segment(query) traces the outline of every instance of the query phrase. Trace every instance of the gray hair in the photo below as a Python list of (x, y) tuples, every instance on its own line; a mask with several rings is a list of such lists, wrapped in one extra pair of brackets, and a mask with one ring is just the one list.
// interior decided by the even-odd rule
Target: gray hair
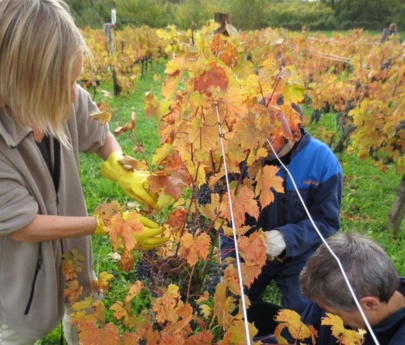
[(17, 121), (21, 126), (34, 127), (43, 132), (50, 133), (60, 139), (63, 144), (68, 145), (64, 128), (64, 124), (69, 116), (71, 105), (71, 89), (74, 82), (72, 78), (72, 67), (80, 52), (86, 53), (87, 47), (81, 34), (68, 10), (66, 4), (60, 0), (0, 0), (0, 109), (6, 109)]
[[(374, 296), (384, 303), (389, 300), (399, 285), (399, 277), (392, 262), (384, 250), (369, 238), (360, 234), (338, 233), (327, 239), (328, 245), (339, 259), (356, 296), (358, 300), (366, 296)], [(331, 254), (326, 246), (322, 244), (309, 260), (300, 275), (300, 286), (302, 294), (316, 303), (321, 303), (334, 308), (351, 312), (357, 308), (354, 300), (336, 260)]]

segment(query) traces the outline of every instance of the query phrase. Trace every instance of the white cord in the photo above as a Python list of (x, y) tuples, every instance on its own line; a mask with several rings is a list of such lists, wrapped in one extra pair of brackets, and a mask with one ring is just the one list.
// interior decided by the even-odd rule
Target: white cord
[(370, 333), (370, 334), (376, 345), (380, 345), (360, 305), (350, 283), (342, 265), (339, 259), (332, 250), (319, 230), (313, 220), (305, 204), (293, 178), (290, 172), (280, 159), (272, 145), (269, 139), (267, 141), (273, 152), (278, 161), (281, 165), (286, 171), (292, 182), (295, 190), (296, 191), (303, 206), (310, 220), (318, 235), (336, 261), (343, 275), (345, 281), (360, 313)]
[(246, 308), (246, 304), (244, 296), (243, 279), (240, 262), (236, 230), (235, 225), (233, 209), (231, 195), (229, 187), (230, 185), (229, 180), (226, 160), (225, 155), (225, 149), (223, 141), (223, 134), (222, 130), (217, 102), (215, 102), (216, 112), (218, 124), (219, 131), (219, 135), (222, 151), (224, 166), (227, 187), (228, 189), (228, 196), (230, 207), (230, 212), (232, 224), (233, 236), (235, 247), (236, 261), (239, 279), (239, 282), (241, 294), (241, 298), (243, 310), (244, 323), (246, 335), (247, 345), (251, 345), (249, 328), (249, 324), (247, 316)]

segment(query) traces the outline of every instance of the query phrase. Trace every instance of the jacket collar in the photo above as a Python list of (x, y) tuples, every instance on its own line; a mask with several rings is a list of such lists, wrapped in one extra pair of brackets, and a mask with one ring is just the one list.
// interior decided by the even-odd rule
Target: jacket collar
[(4, 141), (9, 148), (15, 148), (29, 135), (34, 131), (30, 128), (20, 126), (14, 118), (11, 112), (4, 109), (0, 109), (0, 136)]

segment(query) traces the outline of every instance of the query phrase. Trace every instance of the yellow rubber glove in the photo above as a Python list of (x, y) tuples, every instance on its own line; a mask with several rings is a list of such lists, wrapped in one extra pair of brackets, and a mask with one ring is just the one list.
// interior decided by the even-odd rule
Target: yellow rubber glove
[(93, 234), (94, 235), (98, 235), (102, 236), (107, 235), (109, 234), (107, 232), (103, 230), (104, 226), (104, 225), (100, 220), (100, 218), (97, 214), (95, 217), (97, 221), (97, 226)]
[[(136, 233), (133, 234), (137, 242), (136, 246), (138, 249), (149, 250), (161, 246), (168, 241), (170, 237), (162, 236), (164, 230), (162, 226), (151, 220), (139, 214), (139, 218), (140, 222), (144, 225), (142, 234)], [(130, 213), (129, 211), (125, 211), (122, 216), (126, 221), (128, 218)], [(135, 212), (134, 210), (130, 212)]]
[(147, 179), (151, 174), (145, 170), (134, 170), (134, 171), (125, 169), (119, 161), (125, 158), (121, 152), (113, 152), (101, 166), (101, 175), (117, 183), (124, 191), (127, 195), (138, 202), (155, 209), (157, 201), (157, 196), (151, 195), (148, 191), (149, 187)]
[[(143, 233), (132, 233), (137, 242), (135, 247), (139, 249), (148, 250), (153, 249), (160, 246), (169, 241), (169, 237), (163, 235), (163, 227), (158, 225), (157, 223), (137, 213), (137, 218), (143, 225)], [(99, 215), (95, 215), (97, 222), (97, 226), (93, 234), (103, 236), (108, 235), (108, 232), (104, 231), (105, 224), (104, 224)], [(122, 217), (124, 220), (128, 220), (130, 214), (136, 211), (126, 211), (122, 213)]]

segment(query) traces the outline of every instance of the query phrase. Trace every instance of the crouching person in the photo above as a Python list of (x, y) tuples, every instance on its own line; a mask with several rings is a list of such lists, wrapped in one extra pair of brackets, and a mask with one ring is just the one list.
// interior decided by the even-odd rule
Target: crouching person
[[(329, 247), (340, 261), (360, 305), (374, 334), (380, 345), (396, 345), (405, 344), (405, 278), (399, 277), (392, 262), (383, 249), (370, 239), (360, 234), (338, 233), (327, 239)], [(312, 302), (300, 317), (304, 324), (314, 326), (318, 331), (317, 344), (327, 345), (336, 343), (336, 338), (331, 335), (330, 326), (321, 326), (320, 322), (325, 312), (337, 315), (342, 319), (345, 325), (355, 330), (362, 329), (367, 331), (363, 345), (376, 344), (351, 294), (337, 261), (332, 255), (325, 244), (322, 244), (307, 262), (300, 275), (300, 287), (303, 295), (310, 299)]]

